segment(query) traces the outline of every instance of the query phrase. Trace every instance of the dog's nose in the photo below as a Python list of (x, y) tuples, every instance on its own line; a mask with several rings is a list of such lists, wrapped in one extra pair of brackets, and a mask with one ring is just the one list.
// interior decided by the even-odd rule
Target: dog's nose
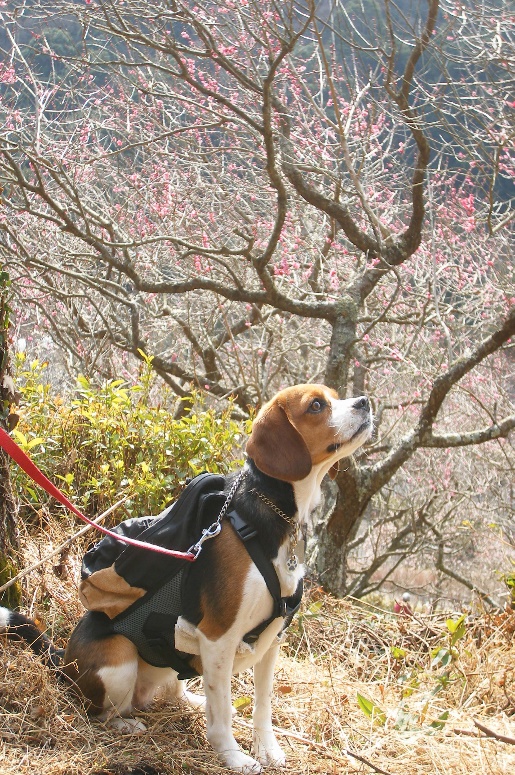
[(369, 399), (365, 396), (361, 396), (363, 397), (358, 398), (353, 405), (353, 408), (359, 410), (363, 410), (368, 411), (370, 408)]

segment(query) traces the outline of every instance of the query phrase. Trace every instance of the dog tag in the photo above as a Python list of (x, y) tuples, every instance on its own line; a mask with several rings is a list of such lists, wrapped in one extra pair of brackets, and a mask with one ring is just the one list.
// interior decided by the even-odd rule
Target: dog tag
[(304, 538), (300, 538), (295, 547), (294, 552), (298, 562), (298, 564), (303, 564), (305, 560), (305, 554), (306, 542)]
[(305, 557), (305, 540), (302, 538), (297, 541), (287, 561), (287, 567), (290, 572), (292, 572), (296, 570), (299, 564), (304, 563)]

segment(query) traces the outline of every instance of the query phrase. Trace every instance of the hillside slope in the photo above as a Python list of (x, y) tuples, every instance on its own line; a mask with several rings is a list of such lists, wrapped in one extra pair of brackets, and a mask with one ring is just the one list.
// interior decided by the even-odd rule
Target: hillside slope
[[(304, 775), (315, 773), (389, 773), (397, 775), (502, 775), (515, 767), (515, 648), (513, 642), (515, 613), (469, 615), (465, 622), (454, 627), (459, 615), (395, 614), (346, 601), (336, 601), (313, 587), (308, 594), (302, 613), (291, 630), (276, 671), (274, 721), (288, 757), (288, 771)], [(206, 740), (203, 714), (158, 702), (142, 716), (148, 726), (147, 735), (123, 737), (88, 719), (79, 702), (25, 649), (0, 638), (0, 775), (169, 775), (186, 772), (210, 775), (223, 772)], [(50, 596), (48, 621), (57, 632), (79, 613), (71, 580), (50, 586), (55, 575), (46, 574), (39, 580)], [(233, 698), (238, 709), (235, 719), (236, 736), (245, 748), (250, 746), (252, 676), (245, 674), (233, 680)], [(497, 736), (486, 737), (476, 722)], [(201, 692), (200, 682), (193, 689)]]

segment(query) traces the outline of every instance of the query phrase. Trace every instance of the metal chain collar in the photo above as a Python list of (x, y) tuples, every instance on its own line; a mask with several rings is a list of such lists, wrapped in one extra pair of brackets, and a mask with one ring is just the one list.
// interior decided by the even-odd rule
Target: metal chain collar
[(271, 500), (254, 488), (250, 491), (258, 496), (264, 503), (284, 520), (292, 527), (292, 531), (289, 537), (289, 556), (286, 562), (288, 570), (292, 573), (298, 566), (299, 562), (296, 551), (300, 538), (300, 527), (294, 518), (288, 516)]
[(255, 494), (270, 508), (294, 528), (296, 527), (296, 523), (294, 519), (285, 514), (277, 505), (263, 494), (254, 488), (250, 491)]
[[(188, 551), (197, 559), (202, 549), (203, 544), (208, 540), (217, 536), (221, 532), (222, 526), (222, 521), (239, 486), (245, 474), (245, 471), (241, 471), (228, 493), (223, 505), (217, 518), (209, 527), (203, 530), (200, 538), (196, 543), (192, 545)], [(300, 529), (298, 524), (295, 520), (284, 513), (274, 502), (261, 493), (254, 488), (250, 491), (255, 494), (270, 508), (279, 516), (289, 524), (293, 529), (289, 537), (289, 556), (287, 562), (288, 570), (292, 572), (298, 567), (298, 560), (295, 549), (299, 541)]]

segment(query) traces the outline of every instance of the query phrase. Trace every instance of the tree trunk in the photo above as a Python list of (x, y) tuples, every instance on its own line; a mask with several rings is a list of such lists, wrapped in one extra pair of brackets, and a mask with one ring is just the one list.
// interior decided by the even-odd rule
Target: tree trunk
[[(332, 505), (326, 504), (326, 512), (329, 511), (329, 518), (320, 520), (317, 526), (316, 551), (313, 555), (314, 565), (321, 582), (326, 590), (339, 597), (344, 596), (348, 590), (346, 548), (356, 531), (365, 507), (368, 501), (360, 491), (360, 472), (353, 459), (349, 458), (340, 461), (340, 472), (335, 481), (337, 492)], [(339, 313), (333, 322), (331, 341), (324, 381), (327, 385), (336, 389), (340, 396), (344, 398), (349, 379), (349, 366), (356, 339), (356, 319), (358, 307), (358, 300), (354, 294), (348, 294), (340, 300)]]
[(341, 460), (341, 470), (336, 480), (337, 490), (333, 506), (329, 505), (330, 513), (328, 519), (317, 524), (316, 556), (314, 554), (314, 565), (321, 582), (326, 590), (338, 597), (344, 596), (348, 590), (346, 547), (355, 536), (364, 512), (370, 500), (360, 479), (359, 470), (353, 458)]
[[(17, 514), (17, 508), (10, 480), (9, 459), (4, 451), (0, 449), (0, 587), (16, 575), (17, 571), (18, 547)], [(8, 334), (10, 322), (9, 317), (10, 309), (8, 303), (9, 278), (6, 272), (0, 270), (0, 425), (6, 431), (11, 424), (10, 420), (15, 416), (10, 414), (10, 407), (15, 397), (13, 383), (10, 371), (10, 364), (8, 348)], [(21, 587), (15, 583), (0, 596), (0, 604), (15, 607), (21, 603)]]
[[(17, 510), (10, 482), (8, 459), (4, 452), (0, 450), (0, 586), (2, 586), (17, 574), (17, 555), (18, 537), (16, 525)], [(11, 608), (19, 606), (21, 601), (21, 587), (15, 583), (0, 596), (0, 604)]]
[(329, 351), (324, 378), (324, 383), (333, 388), (343, 397), (348, 383), (349, 369), (349, 364), (356, 338), (356, 322), (358, 307), (358, 301), (351, 295), (347, 295), (339, 301), (338, 314), (332, 324), (332, 332)]

